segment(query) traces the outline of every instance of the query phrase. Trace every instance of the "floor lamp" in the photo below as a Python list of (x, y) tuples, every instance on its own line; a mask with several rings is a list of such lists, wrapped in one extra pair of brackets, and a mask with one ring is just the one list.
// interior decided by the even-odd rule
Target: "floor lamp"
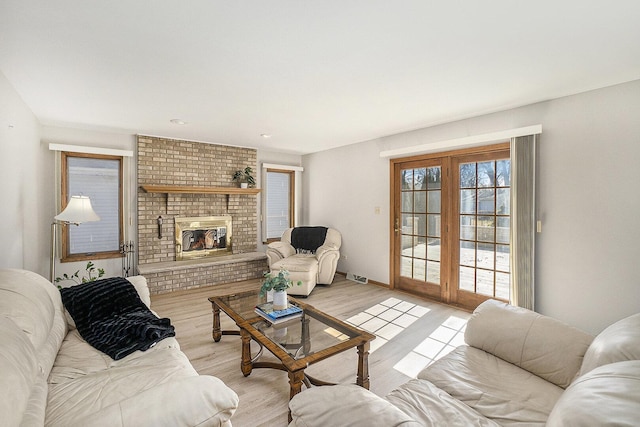
[(71, 197), (66, 207), (61, 213), (54, 217), (54, 220), (51, 225), (51, 232), (52, 236), (51, 249), (50, 280), (53, 284), (55, 277), (55, 263), (57, 244), (57, 228), (58, 224), (73, 224), (77, 226), (84, 222), (99, 221), (100, 219), (93, 209), (89, 197), (85, 196), (71, 196)]

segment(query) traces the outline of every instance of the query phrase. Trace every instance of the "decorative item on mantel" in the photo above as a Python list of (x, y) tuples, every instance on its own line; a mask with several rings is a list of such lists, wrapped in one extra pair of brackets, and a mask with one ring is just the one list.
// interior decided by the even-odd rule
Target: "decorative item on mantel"
[(232, 177), (234, 181), (238, 181), (241, 188), (246, 188), (250, 187), (253, 188), (256, 183), (255, 179), (253, 176), (253, 172), (252, 167), (248, 166), (243, 170), (239, 170), (235, 171)]
[[(293, 282), (289, 278), (289, 271), (282, 269), (275, 276), (268, 272), (264, 273), (264, 279), (260, 291), (260, 296), (264, 296), (268, 292), (273, 291), (273, 306), (274, 310), (282, 310), (288, 308), (287, 289), (293, 286)], [(296, 284), (301, 287), (302, 281), (298, 281)]]

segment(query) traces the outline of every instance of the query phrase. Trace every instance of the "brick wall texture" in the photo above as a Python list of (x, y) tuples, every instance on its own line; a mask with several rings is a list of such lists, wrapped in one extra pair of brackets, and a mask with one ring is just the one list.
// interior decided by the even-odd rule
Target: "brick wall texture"
[[(232, 215), (233, 233), (232, 250), (234, 254), (257, 251), (257, 201), (255, 195), (179, 194), (147, 193), (138, 188), (138, 265), (175, 261), (174, 232), (174, 218), (178, 216), (209, 216)], [(138, 167), (138, 185), (171, 185), (217, 187), (236, 187), (237, 183), (232, 181), (232, 172), (250, 166), (257, 171), (257, 151), (253, 149), (138, 135), (137, 143)], [(211, 267), (200, 267), (189, 270), (180, 270), (184, 274), (176, 276), (176, 272), (156, 273), (147, 278), (152, 294), (211, 284), (259, 278), (267, 268), (266, 261), (230, 264), (229, 268)], [(163, 216), (163, 237), (158, 239), (157, 216)], [(201, 280), (195, 277), (206, 277)]]

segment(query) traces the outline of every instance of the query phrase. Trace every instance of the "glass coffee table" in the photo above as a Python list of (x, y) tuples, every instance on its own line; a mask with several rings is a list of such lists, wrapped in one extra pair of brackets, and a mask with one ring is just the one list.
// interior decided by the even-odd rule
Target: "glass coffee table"
[[(370, 343), (376, 336), (339, 320), (309, 305), (289, 296), (289, 302), (301, 308), (303, 316), (274, 326), (255, 313), (254, 309), (257, 305), (265, 302), (267, 298), (259, 296), (259, 289), (226, 295), (209, 298), (213, 311), (213, 324), (212, 335), (215, 342), (220, 341), (222, 335), (240, 335), (242, 344), (241, 369), (244, 376), (249, 376), (254, 368), (272, 368), (288, 372), (290, 387), (290, 399), (302, 390), (303, 382), (308, 388), (312, 385), (331, 385), (332, 383), (319, 380), (306, 375), (304, 370), (310, 365), (355, 347), (358, 355), (358, 362), (356, 378), (356, 384), (369, 389), (368, 356)], [(220, 326), (220, 314), (221, 310), (238, 325), (239, 330), (223, 331)], [(258, 361), (264, 348), (274, 355), (281, 363)], [(259, 344), (260, 349), (255, 356), (251, 355), (250, 343), (252, 339)]]

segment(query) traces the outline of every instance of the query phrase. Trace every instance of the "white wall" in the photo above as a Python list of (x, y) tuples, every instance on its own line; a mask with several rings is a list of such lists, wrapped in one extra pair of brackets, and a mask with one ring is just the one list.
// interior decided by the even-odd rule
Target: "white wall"
[[(538, 216), (543, 222), (543, 232), (536, 237), (536, 310), (593, 333), (597, 333), (613, 321), (640, 311), (640, 276), (637, 271), (640, 237), (640, 229), (637, 218), (640, 211), (640, 193), (636, 187), (640, 181), (640, 80), (629, 83), (493, 114), (395, 135), (302, 157), (306, 176), (304, 210), (307, 222), (335, 226), (343, 233), (343, 252), (349, 257), (340, 261), (339, 270), (352, 272), (389, 284), (389, 160), (379, 158), (380, 151), (412, 146), (538, 124), (543, 124), (543, 133), (539, 147), (538, 180)], [(381, 215), (374, 214), (375, 206), (381, 206)]]
[(35, 116), (15, 91), (2, 73), (0, 74), (0, 197), (4, 206), (0, 215), (0, 234), (1, 238), (0, 253), (0, 268), (24, 268), (48, 276), (50, 231), (50, 224), (42, 219), (53, 217), (53, 195), (45, 185), (48, 181), (53, 169), (48, 153), (42, 150), (40, 139), (40, 126)]

